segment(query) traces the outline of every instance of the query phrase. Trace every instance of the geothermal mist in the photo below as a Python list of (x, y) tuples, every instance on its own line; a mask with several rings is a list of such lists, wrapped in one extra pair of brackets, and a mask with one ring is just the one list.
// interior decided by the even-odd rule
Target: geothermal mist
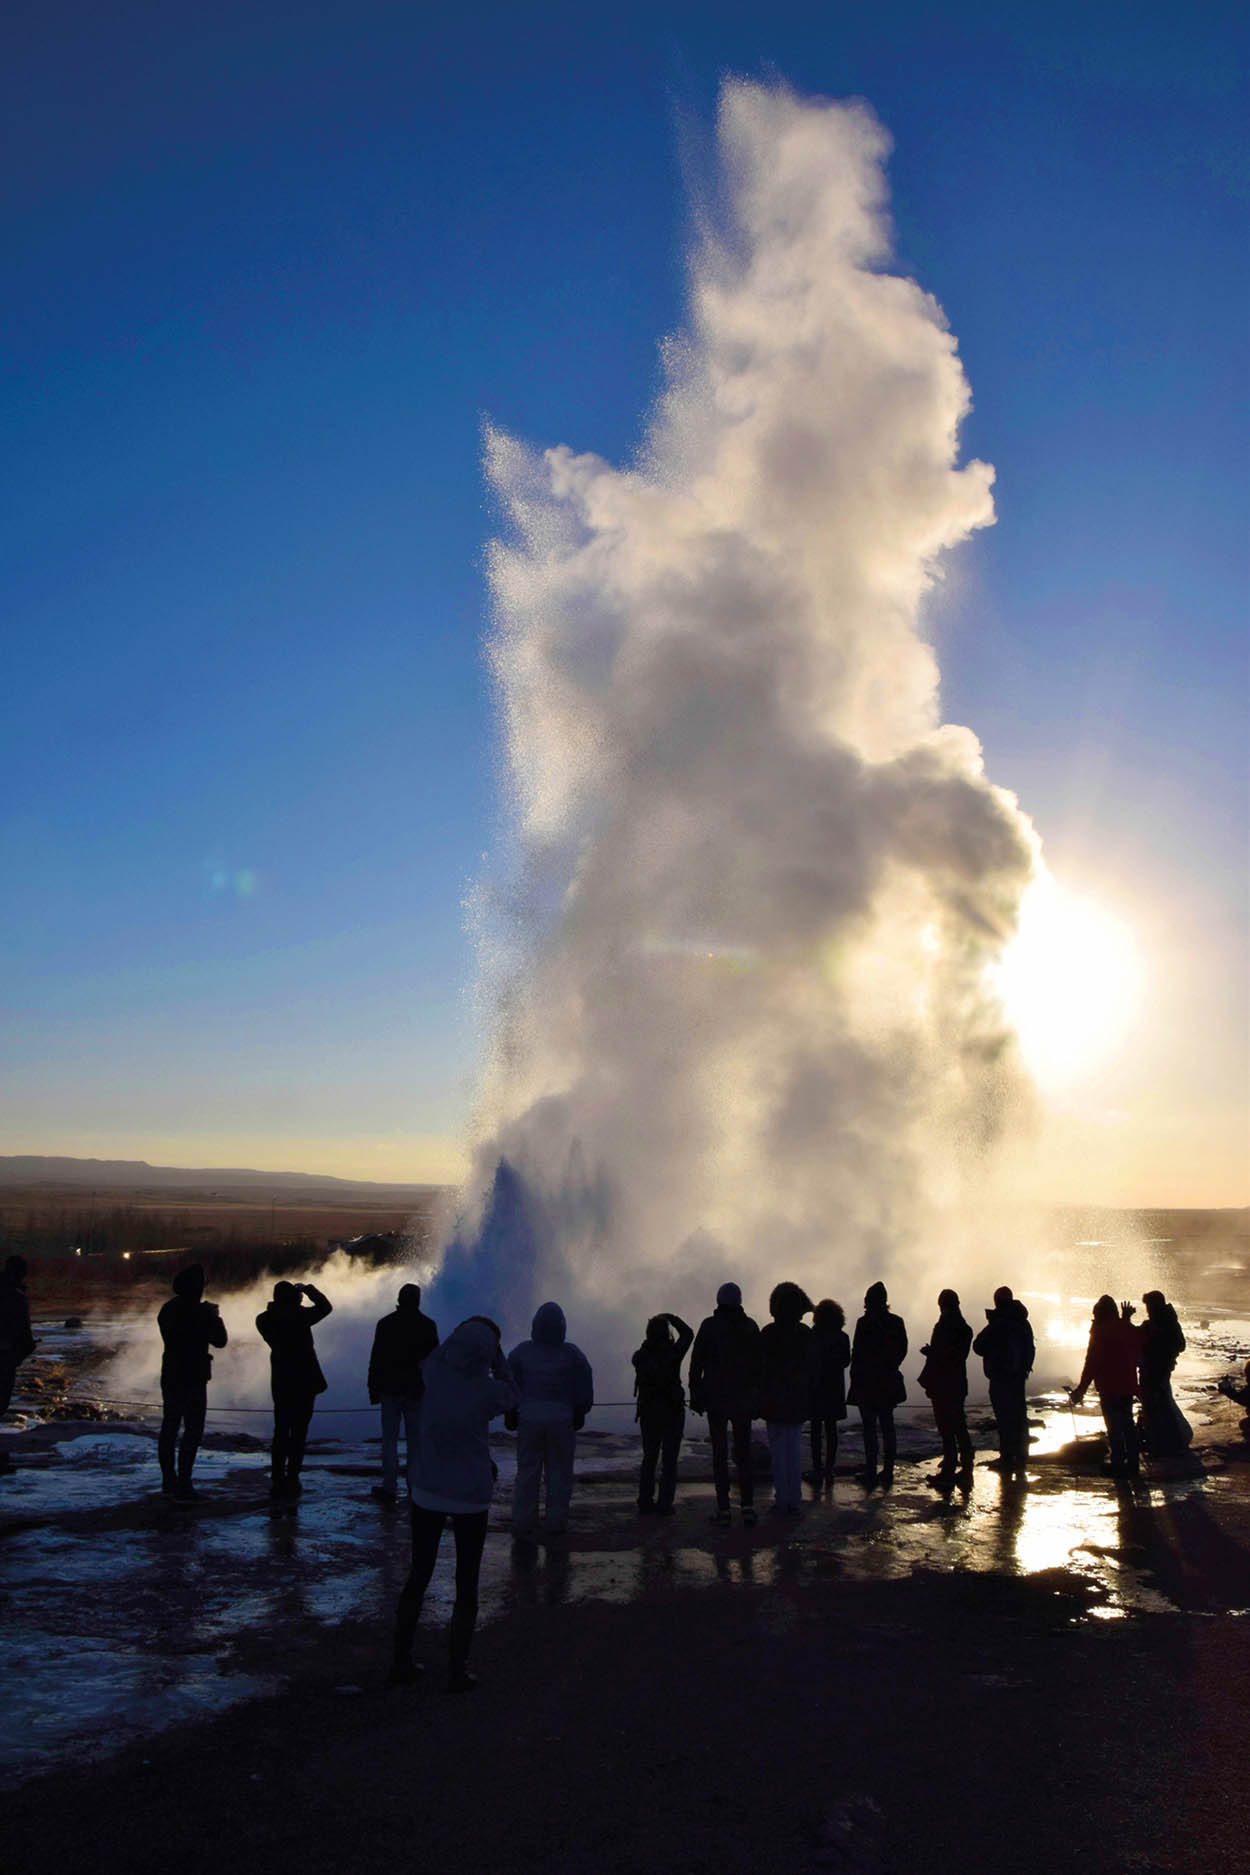
[(1010, 1036), (987, 984), (1035, 864), (1035, 838), (1011, 796), (987, 782), (974, 735), (938, 721), (937, 666), (920, 621), (943, 552), (993, 520), (990, 467), (955, 462), (969, 391), (940, 307), (914, 283), (887, 272), (886, 133), (865, 106), (802, 102), (784, 90), (733, 82), (723, 92), (718, 128), (724, 207), (691, 258), (688, 329), (666, 352), (666, 384), (638, 464), (626, 471), (562, 447), (536, 454), (497, 431), (488, 436), (488, 475), (513, 531), (491, 552), (492, 660), (502, 710), (520, 864), (514, 884), (482, 909), (492, 1047), (464, 1216), (431, 1297), (449, 1321), (459, 1306), (498, 1310), (512, 1336), (546, 1293), (569, 1301), (574, 1334), (627, 1350), (654, 1308), (702, 1312), (723, 1277), (737, 1276), (758, 1313), (781, 1275), (855, 1303), (870, 1275), (913, 1287), (941, 1225), (980, 1187), (987, 1154), (1025, 1095)]

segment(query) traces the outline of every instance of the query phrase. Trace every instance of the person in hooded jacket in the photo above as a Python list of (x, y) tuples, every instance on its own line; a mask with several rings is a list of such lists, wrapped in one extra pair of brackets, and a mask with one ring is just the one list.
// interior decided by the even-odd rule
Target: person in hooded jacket
[(696, 1335), (689, 1367), (691, 1411), (707, 1415), (717, 1507), (711, 1521), (721, 1525), (730, 1524), (729, 1436), (732, 1428), (733, 1457), (738, 1477), (743, 1524), (756, 1524), (751, 1448), (751, 1422), (756, 1413), (760, 1376), (759, 1327), (744, 1311), (739, 1286), (731, 1281), (719, 1286), (714, 1314), (704, 1319)]
[(1113, 1297), (1104, 1294), (1095, 1302), (1086, 1357), (1080, 1380), (1070, 1396), (1073, 1406), (1080, 1405), (1091, 1382), (1097, 1390), (1109, 1439), (1110, 1459), (1108, 1468), (1113, 1475), (1139, 1475), (1139, 1445), (1132, 1409), (1139, 1382), (1140, 1332), (1132, 1325), (1133, 1304), (1125, 1302), (1118, 1311)]
[(850, 1341), (845, 1332), (845, 1314), (840, 1304), (832, 1299), (823, 1299), (814, 1308), (811, 1343), (810, 1420), (811, 1482), (818, 1491), (833, 1484), (839, 1436), (839, 1423), (847, 1416), (845, 1371), (850, 1361)]
[(1186, 1341), (1174, 1307), (1169, 1304), (1161, 1291), (1154, 1290), (1143, 1295), (1147, 1318), (1140, 1328), (1139, 1366), (1141, 1395), (1141, 1445), (1153, 1459), (1183, 1455), (1192, 1439), (1192, 1430), (1176, 1402), (1172, 1390), (1172, 1374), (1180, 1354), (1185, 1351)]
[(478, 1610), (478, 1586), (495, 1474), (489, 1446), (489, 1421), (512, 1410), (518, 1395), (501, 1348), (498, 1326), (480, 1315), (464, 1322), (424, 1361), (420, 1435), (411, 1490), (412, 1566), (399, 1599), (393, 1643), (392, 1684), (408, 1683), (424, 1671), (411, 1655), (426, 1590), (431, 1579), (446, 1521), (451, 1519), (456, 1553), (455, 1597), (450, 1626), (449, 1693), (466, 1692), (478, 1682), (467, 1666)]
[[(196, 1263), (178, 1272), (172, 1280), (173, 1296), (162, 1305), (156, 1321), (164, 1345), (160, 1377), (163, 1413), (157, 1448), (164, 1493), (180, 1501), (195, 1499), (192, 1470), (205, 1425), (208, 1383), (212, 1367), (210, 1348), (225, 1348), (228, 1334), (216, 1304), (203, 1301), (204, 1269)], [(177, 1445), (180, 1425), (182, 1431), (181, 1446)]]
[(943, 1488), (961, 1475), (970, 1480), (973, 1468), (973, 1450), (966, 1417), (967, 1374), (966, 1364), (972, 1343), (972, 1329), (962, 1315), (958, 1293), (948, 1288), (941, 1291), (938, 1298), (939, 1314), (928, 1344), (920, 1349), (926, 1360), (919, 1377), (920, 1385), (929, 1395), (937, 1430), (942, 1440), (943, 1454), (939, 1470), (928, 1482)]
[(986, 1325), (973, 1341), (973, 1352), (981, 1357), (989, 1389), (999, 1445), (999, 1458), (990, 1462), (991, 1468), (1010, 1474), (1024, 1470), (1027, 1462), (1028, 1438), (1026, 1385), (1035, 1357), (1034, 1337), (1026, 1306), (1014, 1297), (1011, 1288), (1003, 1285), (994, 1292), (994, 1307), (986, 1310)]
[(517, 1464), (513, 1509), (514, 1535), (529, 1538), (537, 1531), (540, 1491), (545, 1476), (545, 1532), (556, 1535), (566, 1529), (572, 1488), (575, 1436), (593, 1405), (593, 1378), (590, 1364), (580, 1349), (567, 1340), (566, 1316), (558, 1304), (546, 1301), (533, 1316), (530, 1339), (516, 1346), (507, 1359), (518, 1396), (516, 1408)]
[[(274, 1431), (271, 1455), (271, 1498), (280, 1499), (297, 1497), (302, 1489), (299, 1482), (308, 1431), (317, 1395), (325, 1390), (327, 1384), (317, 1359), (311, 1330), (333, 1310), (330, 1301), (312, 1284), (280, 1280), (274, 1285), (272, 1301), (256, 1319), (257, 1329), (270, 1348), (271, 1388), (274, 1406)], [(305, 1295), (311, 1306), (303, 1306)]]
[[(641, 1432), (643, 1453), (639, 1479), (638, 1510), (642, 1514), (670, 1515), (674, 1508), (677, 1459), (685, 1422), (685, 1397), (681, 1377), (681, 1365), (694, 1339), (694, 1332), (681, 1318), (671, 1313), (660, 1313), (647, 1321), (644, 1342), (631, 1358), (635, 1371), (636, 1418)], [(658, 1499), (656, 1493), (657, 1461), (659, 1465)]]
[(390, 1505), (397, 1501), (399, 1430), (402, 1422), (405, 1441), (406, 1471), (410, 1482), (414, 1467), (423, 1384), (421, 1364), (439, 1344), (437, 1325), (420, 1310), (421, 1289), (410, 1282), (399, 1289), (396, 1309), (377, 1323), (368, 1369), (367, 1386), (370, 1401), (381, 1408), (382, 1483), (372, 1488), (373, 1495)]
[[(852, 1345), (848, 1402), (859, 1407), (863, 1428), (865, 1463), (857, 1478), (870, 1491), (880, 1481), (885, 1488), (892, 1486), (896, 1454), (895, 1407), (907, 1398), (900, 1366), (908, 1351), (904, 1321), (889, 1310), (886, 1286), (878, 1281), (870, 1286), (864, 1297), (864, 1313), (857, 1322)], [(884, 1463), (878, 1476), (878, 1432)]]
[(809, 1415), (812, 1329), (801, 1319), (813, 1306), (802, 1287), (786, 1280), (773, 1288), (769, 1303), (772, 1321), (761, 1329), (759, 1340), (760, 1368), (759, 1412), (765, 1419), (773, 1473), (775, 1515), (795, 1517), (801, 1514), (801, 1430)]

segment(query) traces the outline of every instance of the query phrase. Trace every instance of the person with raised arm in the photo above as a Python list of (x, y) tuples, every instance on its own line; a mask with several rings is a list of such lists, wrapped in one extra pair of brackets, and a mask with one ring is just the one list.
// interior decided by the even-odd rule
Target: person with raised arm
[[(639, 1480), (638, 1513), (668, 1516), (674, 1511), (677, 1459), (685, 1424), (685, 1397), (681, 1376), (681, 1365), (694, 1339), (694, 1332), (678, 1315), (661, 1312), (647, 1321), (644, 1342), (631, 1358), (635, 1371), (636, 1418), (640, 1428), (643, 1450)], [(659, 1466), (658, 1497), (656, 1490), (657, 1462)]]
[(316, 1355), (312, 1332), (315, 1325), (332, 1312), (332, 1304), (312, 1283), (276, 1282), (271, 1302), (256, 1319), (257, 1329), (270, 1348), (271, 1385), (274, 1408), (274, 1431), (271, 1455), (271, 1499), (282, 1501), (300, 1496), (300, 1477), (308, 1430), (317, 1397), (328, 1386)]

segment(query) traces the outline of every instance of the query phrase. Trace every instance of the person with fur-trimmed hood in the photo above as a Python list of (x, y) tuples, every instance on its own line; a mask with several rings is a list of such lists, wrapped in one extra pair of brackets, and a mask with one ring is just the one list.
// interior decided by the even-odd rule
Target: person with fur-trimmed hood
[(798, 1284), (786, 1280), (774, 1286), (769, 1301), (772, 1321), (761, 1329), (759, 1340), (761, 1372), (759, 1410), (765, 1420), (771, 1458), (774, 1489), (773, 1514), (796, 1518), (801, 1512), (801, 1443), (803, 1426), (809, 1414), (812, 1330), (801, 1318), (813, 1308), (810, 1299)]
[(550, 1301), (540, 1305), (533, 1318), (530, 1339), (515, 1347), (507, 1360), (518, 1395), (514, 1421), (517, 1434), (517, 1468), (513, 1507), (513, 1534), (531, 1538), (538, 1528), (540, 1490), (545, 1476), (545, 1532), (560, 1534), (567, 1526), (572, 1487), (575, 1439), (593, 1405), (593, 1374), (589, 1363), (580, 1349), (567, 1340), (567, 1323), (562, 1307)]

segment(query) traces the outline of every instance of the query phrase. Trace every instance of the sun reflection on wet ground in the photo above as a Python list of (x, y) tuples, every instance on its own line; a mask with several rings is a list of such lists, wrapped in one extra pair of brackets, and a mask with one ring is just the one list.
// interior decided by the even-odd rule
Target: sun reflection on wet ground
[[(219, 1436), (197, 1464), (201, 1500), (191, 1509), (169, 1506), (155, 1491), (154, 1425), (44, 1427), (19, 1443), (17, 1469), (0, 1479), (0, 1661), (12, 1723), (0, 1748), (0, 1768), (21, 1775), (71, 1749), (79, 1756), (307, 1679), (329, 1631), (354, 1625), (377, 1634), (381, 1674), (389, 1622), (408, 1563), (407, 1518), (375, 1502), (376, 1442), (323, 1440), (313, 1446), (298, 1510), (274, 1515), (267, 1501), (267, 1459), (254, 1440)], [(1060, 1390), (1031, 1400), (1032, 1451), (1026, 1478), (1006, 1481), (986, 1465), (986, 1415), (972, 1412), (981, 1457), (969, 1490), (938, 1491), (925, 1481), (934, 1467), (931, 1423), (922, 1407), (904, 1415), (895, 1488), (868, 1496), (845, 1475), (793, 1524), (769, 1519), (765, 1481), (758, 1528), (712, 1528), (709, 1449), (696, 1439), (685, 1447), (676, 1517), (639, 1520), (633, 1505), (638, 1445), (624, 1430), (582, 1437), (572, 1529), (567, 1537), (539, 1546), (513, 1545), (507, 1521), (514, 1446), (496, 1441), (500, 1478), (482, 1575), (482, 1622), (547, 1602), (627, 1603), (690, 1592), (769, 1591), (758, 1606), (764, 1628), (781, 1631), (797, 1618), (798, 1597), (836, 1593), (839, 1583), (895, 1582), (926, 1573), (1062, 1578), (1072, 1619), (1121, 1620), (1209, 1606), (1188, 1553), (1197, 1540), (1237, 1553), (1212, 1516), (1232, 1484), (1210, 1456), (1132, 1485), (1097, 1475), (1097, 1415), (1072, 1415)], [(429, 1593), (430, 1625), (444, 1623), (454, 1595), (452, 1543), (446, 1541)], [(859, 1460), (853, 1436), (839, 1454), (848, 1470)], [(1195, 1368), (1219, 1358), (1219, 1348), (1195, 1350)], [(1201, 1397), (1185, 1408), (1202, 1425)]]

